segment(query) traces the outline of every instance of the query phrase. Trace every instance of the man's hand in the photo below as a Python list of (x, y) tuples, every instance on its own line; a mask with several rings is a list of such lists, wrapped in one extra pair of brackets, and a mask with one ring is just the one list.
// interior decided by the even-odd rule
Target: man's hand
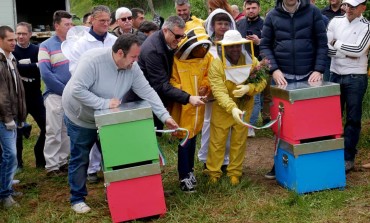
[(109, 108), (116, 108), (121, 104), (121, 100), (120, 100), (116, 98), (112, 98), (109, 103)]
[(29, 58), (27, 59), (22, 59), (17, 62), (20, 64), (31, 64), (31, 60)]
[(286, 85), (288, 84), (285, 78), (284, 77), (283, 73), (278, 69), (274, 71), (272, 75), (274, 80), (277, 86), (278, 85)]
[(236, 97), (238, 98), (241, 97), (246, 94), (249, 90), (250, 89), (248, 85), (238, 85), (236, 86), (237, 90), (235, 90), (232, 92), (235, 98)]
[(257, 35), (253, 34), (254, 35), (248, 35), (247, 34), (246, 39), (251, 40), (252, 40), (255, 45), (259, 45), (260, 43), (260, 39)]
[(178, 124), (175, 122), (173, 118), (169, 118), (165, 121), (165, 125), (170, 129), (175, 129), (179, 128)]
[(190, 103), (194, 106), (204, 105), (203, 99), (202, 101), (203, 96), (190, 96), (189, 100), (189, 104)]
[(9, 130), (15, 130), (17, 128), (16, 124), (14, 120), (10, 121), (12, 122), (5, 123), (6, 129)]
[(243, 123), (241, 119), (241, 115), (244, 113), (239, 109), (237, 108), (233, 108), (232, 111), (232, 115), (235, 121), (239, 124), (243, 125)]
[(322, 74), (319, 72), (316, 71), (312, 72), (312, 73), (309, 78), (308, 81), (311, 82), (321, 81), (323, 78)]

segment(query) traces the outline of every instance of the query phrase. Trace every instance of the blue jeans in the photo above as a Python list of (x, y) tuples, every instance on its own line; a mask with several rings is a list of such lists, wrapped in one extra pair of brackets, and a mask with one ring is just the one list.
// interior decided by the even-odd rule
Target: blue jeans
[(261, 110), (261, 94), (259, 93), (254, 96), (254, 105), (252, 113), (250, 119), (250, 124), (255, 125), (256, 125), (258, 120), (259, 114)]
[(345, 161), (353, 161), (357, 152), (356, 147), (358, 143), (361, 129), (362, 107), (363, 100), (368, 84), (368, 78), (366, 74), (359, 74), (339, 75), (335, 73), (331, 72), (330, 77), (330, 81), (340, 84), (340, 89), (341, 93), (340, 97), (341, 105), (342, 112), (346, 111), (346, 122), (344, 128), (344, 143)]
[(194, 159), (196, 143), (196, 136), (194, 136), (194, 137), (188, 140), (186, 144), (185, 144), (183, 148), (181, 145), (178, 145), (178, 168), (179, 176), (180, 180), (189, 177), (188, 173), (193, 172), (194, 164)]
[(90, 129), (81, 127), (73, 123), (68, 117), (64, 116), (64, 120), (66, 125), (68, 134), (70, 138), (70, 149), (71, 149), (69, 165), (68, 170), (68, 179), (70, 187), (70, 192), (71, 194), (70, 201), (72, 205), (85, 201), (85, 196), (87, 196), (86, 180), (87, 178), (87, 171), (89, 163), (89, 154), (92, 147), (97, 140), (97, 129)]
[(12, 185), (12, 181), (16, 171), (17, 167), (16, 146), (16, 142), (17, 132), (16, 130), (7, 130), (5, 124), (2, 122), (0, 122), (0, 142), (2, 149), (2, 155), (0, 169), (0, 199), (6, 198), (10, 196), (13, 192)]

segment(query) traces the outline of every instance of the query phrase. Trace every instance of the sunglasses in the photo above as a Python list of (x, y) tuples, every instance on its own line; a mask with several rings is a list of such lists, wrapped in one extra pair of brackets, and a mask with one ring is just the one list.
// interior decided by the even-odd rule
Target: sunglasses
[(126, 22), (126, 20), (131, 21), (132, 20), (132, 16), (127, 16), (129, 17), (125, 17), (118, 19), (121, 20), (122, 22)]
[(184, 34), (175, 34), (171, 29), (167, 29), (174, 35), (175, 39), (180, 39), (181, 38), (182, 39), (186, 37), (186, 36), (185, 32)]

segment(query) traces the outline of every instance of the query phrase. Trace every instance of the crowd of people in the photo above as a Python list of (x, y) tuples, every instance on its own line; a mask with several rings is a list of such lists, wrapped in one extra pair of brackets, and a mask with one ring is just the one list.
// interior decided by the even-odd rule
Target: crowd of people
[[(311, 0), (276, 0), (276, 6), (269, 11), (265, 18), (260, 17), (261, 8), (259, 0), (244, 0), (242, 13), (235, 4), (230, 6), (226, 0), (207, 0), (209, 16), (203, 20), (192, 15), (190, 2), (186, 0), (175, 0), (175, 11), (177, 15), (163, 19), (159, 17), (152, 21), (145, 21), (145, 11), (139, 8), (120, 7), (113, 12), (107, 6), (99, 5), (83, 16), (83, 26), (73, 26), (71, 13), (59, 10), (53, 14), (54, 35), (39, 45), (31, 44), (32, 26), (26, 22), (19, 22), (14, 30), (8, 26), (0, 26), (0, 143), (1, 147), (0, 172), (0, 199), (5, 209), (20, 206), (13, 198), (23, 194), (12, 188), (16, 171), (22, 169), (22, 141), (31, 127), (25, 123), (27, 114), (31, 115), (40, 129), (39, 136), (34, 147), (35, 167), (44, 169), (48, 177), (67, 176), (71, 194), (70, 203), (75, 213), (86, 213), (92, 209), (85, 203), (87, 181), (99, 182), (98, 173), (101, 169), (101, 150), (94, 118), (94, 111), (119, 107), (123, 103), (139, 100), (149, 101), (154, 114), (154, 124), (157, 129), (171, 129), (186, 128), (190, 134), (178, 131), (174, 134), (181, 141), (187, 136), (187, 141), (178, 145), (178, 177), (181, 191), (189, 193), (196, 191), (197, 182), (194, 170), (197, 135), (202, 135), (197, 157), (203, 164), (203, 173), (209, 175), (209, 183), (216, 184), (224, 173), (232, 185), (239, 185), (242, 174), (242, 166), (245, 155), (247, 138), (255, 136), (254, 129), (244, 126), (245, 120), (255, 126), (261, 113), (263, 125), (271, 122), (270, 107), (271, 103), (270, 84), (282, 85), (302, 81), (315, 82), (326, 80), (340, 84), (342, 111), (345, 115), (344, 134), (345, 172), (353, 171), (361, 127), (362, 103), (368, 84), (368, 56), (370, 45), (370, 24), (362, 15), (366, 8), (366, 0), (331, 0), (329, 5), (320, 11)], [(248, 77), (264, 58), (270, 62), (269, 77), (252, 80)], [(275, 167), (264, 176), (268, 179), (275, 179)], [(45, 85), (45, 91), (41, 94), (41, 78)]]

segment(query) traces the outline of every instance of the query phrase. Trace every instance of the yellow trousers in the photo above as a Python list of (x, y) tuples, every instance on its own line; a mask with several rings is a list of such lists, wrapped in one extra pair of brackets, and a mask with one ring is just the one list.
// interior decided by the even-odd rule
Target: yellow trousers
[[(240, 177), (242, 174), (243, 163), (246, 149), (246, 142), (248, 134), (248, 128), (235, 122), (231, 114), (227, 113), (223, 108), (219, 106), (217, 102), (213, 104), (211, 121), (210, 130), (210, 141), (208, 154), (206, 164), (207, 168), (207, 172), (211, 177), (215, 177), (219, 178), (222, 174), (221, 167), (223, 163), (226, 146), (227, 138), (231, 127), (230, 154), (230, 159), (229, 164), (227, 168), (227, 175)], [(251, 113), (251, 109), (247, 109), (247, 115), (246, 120), (249, 120)]]

